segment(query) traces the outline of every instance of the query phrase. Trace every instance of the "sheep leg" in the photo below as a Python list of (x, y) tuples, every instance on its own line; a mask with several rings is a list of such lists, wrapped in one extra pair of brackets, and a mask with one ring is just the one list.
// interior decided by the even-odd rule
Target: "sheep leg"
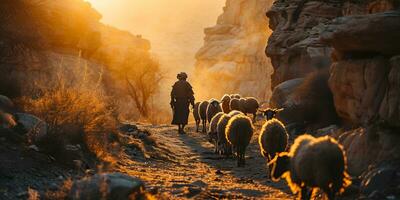
[(245, 165), (245, 148), (243, 147), (242, 146), (241, 150), (242, 162), (244, 168)]
[(199, 128), (200, 122), (199, 120), (196, 120), (196, 132), (198, 133), (199, 132)]
[(270, 161), (271, 160), (269, 155), (266, 156), (267, 165), (267, 169), (268, 167), (267, 172), (267, 179), (270, 179), (271, 177), (271, 172), (272, 170), (268, 164)]
[(326, 193), (328, 200), (334, 200), (335, 198), (335, 192), (331, 189), (328, 187), (327, 189), (323, 189), (324, 192)]
[(306, 186), (302, 186), (304, 187), (301, 187), (301, 192), (299, 198), (301, 200), (310, 200), (310, 192)]
[(214, 140), (214, 153), (217, 154), (218, 152), (218, 141), (216, 140)]
[(239, 148), (237, 145), (235, 149), (236, 149), (236, 153), (237, 157), (236, 155), (237, 159), (237, 167), (241, 167), (241, 158), (239, 154)]

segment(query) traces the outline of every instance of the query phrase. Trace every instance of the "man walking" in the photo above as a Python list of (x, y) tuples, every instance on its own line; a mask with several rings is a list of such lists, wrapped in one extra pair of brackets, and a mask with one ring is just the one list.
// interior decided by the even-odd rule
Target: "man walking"
[(192, 87), (189, 82), (186, 81), (188, 76), (185, 72), (182, 72), (176, 75), (178, 80), (172, 87), (171, 96), (171, 100), (170, 104), (173, 111), (173, 117), (172, 124), (177, 125), (178, 125), (178, 133), (181, 134), (185, 134), (184, 129), (188, 122), (189, 112), (189, 107), (190, 103), (194, 108), (194, 93)]

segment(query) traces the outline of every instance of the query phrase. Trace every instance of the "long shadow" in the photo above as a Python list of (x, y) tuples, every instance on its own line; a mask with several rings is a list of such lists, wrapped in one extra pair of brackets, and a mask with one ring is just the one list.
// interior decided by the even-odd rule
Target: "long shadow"
[[(259, 150), (257, 139), (257, 135), (253, 135), (253, 138), (246, 152), (246, 166), (240, 168), (236, 166), (236, 159), (232, 157), (228, 158), (220, 155), (215, 154), (213, 148), (208, 148), (200, 144), (199, 141), (208, 142), (205, 134), (201, 133), (196, 133), (193, 127), (189, 126), (187, 132), (189, 133), (183, 135), (179, 135), (180, 140), (188, 147), (198, 154), (201, 162), (206, 164), (217, 171), (218, 170), (223, 173), (230, 172), (231, 175), (239, 179), (239, 182), (253, 182), (255, 181), (263, 185), (277, 189), (288, 194), (291, 194), (289, 187), (282, 181), (278, 182), (274, 182), (270, 181), (267, 177), (267, 168), (265, 159), (260, 155)], [(253, 193), (253, 195), (260, 196), (264, 194), (262, 194)], [(243, 194), (247, 193), (249, 192), (244, 191)]]

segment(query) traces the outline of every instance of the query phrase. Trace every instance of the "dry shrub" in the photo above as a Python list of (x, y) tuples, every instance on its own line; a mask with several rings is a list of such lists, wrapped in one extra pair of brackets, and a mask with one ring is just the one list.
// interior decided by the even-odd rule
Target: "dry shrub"
[(113, 153), (117, 154), (118, 145), (117, 142), (118, 138), (114, 137), (117, 129), (117, 122), (113, 115), (113, 107), (101, 88), (101, 74), (96, 78), (90, 77), (87, 72), (87, 68), (78, 68), (72, 72), (67, 69), (61, 70), (55, 80), (49, 80), (49, 83), (36, 85), (36, 93), (21, 98), (18, 103), (23, 110), (36, 116), (45, 121), (48, 126), (48, 132), (44, 139), (40, 142), (42, 149), (55, 156), (63, 156), (65, 144), (79, 144), (84, 148), (97, 155), (101, 160), (112, 161)]
[(64, 144), (83, 144), (90, 150), (101, 157), (105, 156), (108, 152), (109, 142), (109, 137), (112, 132), (116, 130), (116, 125), (115, 121), (111, 116), (111, 111), (107, 108), (107, 104), (100, 98), (100, 94), (96, 91), (85, 90), (76, 88), (61, 87), (54, 90), (46, 91), (43, 95), (36, 99), (24, 99), (23, 103), (25, 112), (32, 113), (48, 123), (48, 134), (42, 145), (49, 147), (49, 152), (61, 153), (57, 149)]

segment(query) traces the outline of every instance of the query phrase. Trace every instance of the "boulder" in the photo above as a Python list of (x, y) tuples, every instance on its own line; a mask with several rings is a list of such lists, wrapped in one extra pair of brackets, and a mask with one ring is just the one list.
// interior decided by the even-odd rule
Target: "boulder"
[(363, 179), (361, 183), (361, 193), (367, 196), (369, 196), (373, 193), (377, 191), (382, 192), (380, 193), (385, 193), (385, 191), (395, 190), (397, 185), (400, 183), (400, 173), (398, 173), (398, 169), (397, 169), (393, 167), (379, 167), (372, 170), (368, 171), (362, 175)]
[(289, 101), (291, 101), (291, 97), (290, 96), (294, 91), (304, 80), (303, 78), (298, 78), (296, 79), (292, 79), (284, 82), (276, 86), (274, 89), (271, 97), (269, 106), (272, 108), (281, 108), (285, 106), (287, 104), (293, 104)]
[(24, 129), (28, 135), (28, 139), (29, 139), (31, 143), (36, 144), (40, 142), (47, 134), (47, 123), (39, 118), (33, 115), (25, 113), (15, 113), (14, 116), (16, 120), (18, 125), (22, 126), (22, 129)]
[(384, 97), (381, 103), (379, 111), (380, 118), (388, 122), (391, 126), (400, 127), (400, 56), (396, 56), (390, 60), (390, 64), (391, 68), (388, 76), (388, 80), (386, 92)]
[(354, 125), (360, 125), (365, 124), (376, 117), (379, 112), (380, 105), (385, 95), (385, 91), (387, 86), (386, 80), (389, 69), (388, 61), (382, 57), (375, 57), (377, 58), (352, 60), (344, 60), (334, 63), (331, 67), (331, 73), (329, 81), (329, 86), (333, 94), (335, 107), (338, 114), (345, 122)]
[(356, 52), (365, 53), (367, 52), (388, 55), (393, 55), (400, 54), (400, 11), (388, 11), (388, 12), (372, 14), (368, 15), (348, 16), (335, 19), (321, 34), (320, 38), (322, 42), (333, 47), (338, 51), (348, 53)]
[(339, 127), (336, 125), (330, 125), (330, 126), (320, 129), (319, 129), (316, 131), (315, 136), (319, 137), (328, 136), (326, 135), (331, 136), (332, 136), (337, 132), (339, 131)]
[(74, 182), (68, 195), (68, 198), (74, 200), (98, 199), (115, 200), (138, 199), (142, 198), (145, 188), (144, 183), (139, 179), (124, 174), (118, 173), (110, 173), (108, 174), (97, 174), (91, 177), (86, 178)]
[(367, 171), (369, 167), (377, 164), (378, 163), (395, 163), (396, 165), (400, 165), (399, 161), (400, 159), (400, 146), (396, 144), (400, 143), (400, 135), (396, 134), (392, 129), (385, 127), (378, 123), (374, 123), (376, 124), (371, 125), (366, 128), (360, 128), (352, 130), (345, 132), (338, 137), (338, 141), (342, 144), (347, 156), (348, 168), (349, 173), (354, 176), (358, 176)]
[(357, 176), (361, 175), (364, 171), (368, 169), (368, 166), (374, 163), (378, 157), (380, 146), (378, 142), (373, 140), (368, 139), (367, 134), (367, 130), (363, 128), (352, 130), (344, 133), (339, 137), (339, 141), (343, 146), (345, 150), (347, 158), (348, 172), (353, 176)]

